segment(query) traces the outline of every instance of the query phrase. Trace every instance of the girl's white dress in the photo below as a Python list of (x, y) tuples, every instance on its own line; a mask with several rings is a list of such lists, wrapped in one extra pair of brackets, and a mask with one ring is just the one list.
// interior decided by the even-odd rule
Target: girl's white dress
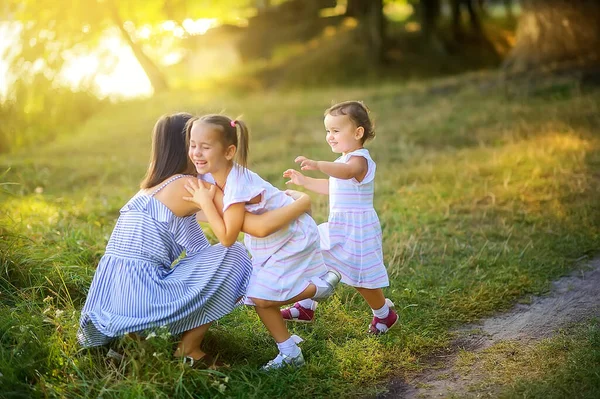
[[(328, 272), (320, 250), (318, 227), (312, 218), (307, 214), (303, 214), (288, 226), (264, 238), (257, 238), (245, 233), (244, 243), (251, 254), (253, 270), (248, 287), (246, 303), (252, 305), (251, 297), (268, 300), (281, 301), (287, 300), (303, 292), (311, 282), (320, 287), (325, 287), (326, 283), (320, 278)], [(244, 209), (254, 214), (261, 214), (267, 211), (276, 209), (292, 203), (293, 199), (250, 170), (235, 164), (228, 176), (224, 187), (223, 212), (234, 203), (245, 203), (260, 195), (260, 202), (253, 204), (246, 204)], [(203, 180), (214, 183), (214, 178), (209, 174), (198, 176)]]
[(328, 268), (333, 268), (341, 273), (343, 283), (356, 287), (371, 288), (380, 288), (389, 286), (388, 275), (383, 261), (382, 242), (382, 232), (378, 216), (373, 206), (374, 184), (376, 165), (370, 156), (368, 150), (363, 148), (349, 153), (338, 158), (334, 162), (347, 163), (351, 157), (356, 156), (363, 157), (367, 160), (368, 170), (363, 180), (359, 182), (355, 179), (338, 179), (333, 177), (329, 177), (329, 195), (330, 209), (328, 222), (319, 225), (322, 253)]

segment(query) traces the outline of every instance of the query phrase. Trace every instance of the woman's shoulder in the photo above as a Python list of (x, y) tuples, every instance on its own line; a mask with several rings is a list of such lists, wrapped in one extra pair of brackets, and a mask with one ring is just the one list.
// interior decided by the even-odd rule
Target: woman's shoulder
[(148, 195), (153, 196), (157, 200), (163, 203), (166, 207), (170, 209), (174, 216), (179, 217), (184, 217), (189, 216), (197, 211), (197, 206), (190, 202), (184, 200), (183, 198), (189, 194), (185, 187), (191, 179), (196, 179), (197, 176), (181, 174), (179, 175), (175, 175), (167, 179), (153, 191), (147, 190), (149, 191)]
[(147, 195), (152, 196), (156, 194), (170, 186), (182, 184), (182, 181), (185, 181), (186, 178), (192, 178), (192, 175), (184, 174), (176, 174), (168, 177), (164, 179), (160, 182), (153, 186), (145, 188), (141, 188), (137, 195)]

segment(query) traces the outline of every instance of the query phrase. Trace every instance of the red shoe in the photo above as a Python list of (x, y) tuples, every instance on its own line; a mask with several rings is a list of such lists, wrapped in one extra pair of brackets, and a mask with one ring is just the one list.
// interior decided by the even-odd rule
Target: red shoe
[[(302, 307), (299, 303), (295, 303), (292, 307), (283, 309), (281, 311), (282, 318), (286, 321), (292, 321), (304, 323), (309, 323), (313, 321), (314, 315), (314, 310), (309, 309)], [(292, 308), (296, 309), (299, 313), (298, 317), (293, 317), (291, 311)]]
[(368, 332), (370, 334), (376, 335), (380, 335), (385, 333), (396, 324), (399, 318), (397, 314), (394, 310), (390, 308), (388, 316), (386, 318), (382, 319), (375, 317), (373, 317), (371, 324), (369, 327)]

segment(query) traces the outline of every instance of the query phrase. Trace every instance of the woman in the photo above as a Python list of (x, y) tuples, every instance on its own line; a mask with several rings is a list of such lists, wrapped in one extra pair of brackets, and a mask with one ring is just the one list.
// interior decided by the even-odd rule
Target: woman
[[(78, 339), (83, 346), (96, 346), (105, 344), (114, 338), (129, 333), (143, 334), (149, 329), (167, 325), (171, 334), (183, 334), (174, 355), (209, 365), (213, 360), (200, 347), (206, 332), (212, 322), (232, 311), (244, 296), (252, 267), (245, 248), (239, 242), (230, 247), (209, 244), (195, 217), (202, 219), (202, 213), (196, 204), (182, 199), (188, 195), (185, 186), (195, 172), (187, 156), (185, 137), (185, 124), (193, 116), (183, 113), (160, 117), (154, 128), (151, 158), (146, 176), (141, 184), (141, 190), (124, 206), (95, 274), (81, 315)], [(243, 231), (256, 236), (266, 236), (286, 226), (311, 207), (308, 195), (295, 193), (296, 201), (286, 207), (259, 215), (246, 214)]]

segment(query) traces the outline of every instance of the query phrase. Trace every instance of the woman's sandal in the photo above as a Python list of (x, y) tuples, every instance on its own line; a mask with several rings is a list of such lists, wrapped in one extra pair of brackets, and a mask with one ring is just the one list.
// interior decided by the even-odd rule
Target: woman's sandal
[(218, 359), (218, 355), (214, 357), (207, 353), (199, 359), (195, 359), (190, 356), (186, 356), (182, 359), (184, 364), (188, 364), (191, 368), (196, 369), (214, 369), (225, 366), (225, 363), (224, 363)]

